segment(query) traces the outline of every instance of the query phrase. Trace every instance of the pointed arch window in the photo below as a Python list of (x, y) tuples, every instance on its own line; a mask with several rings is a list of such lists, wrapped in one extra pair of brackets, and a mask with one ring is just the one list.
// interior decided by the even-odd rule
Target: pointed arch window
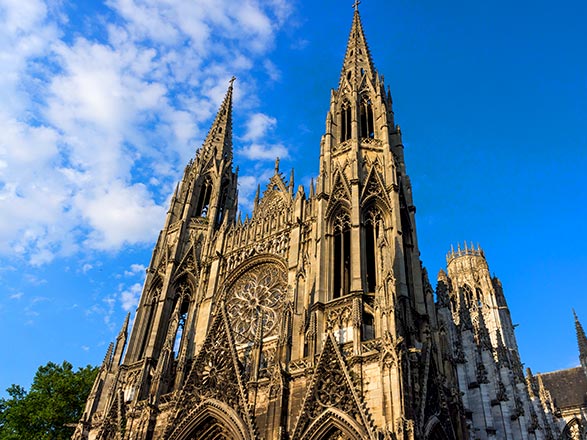
[(462, 287), (463, 294), (467, 307), (471, 308), (475, 302), (474, 302), (472, 289), (466, 284)]
[(364, 310), (362, 317), (362, 341), (370, 340), (375, 338), (374, 315), (367, 310)]
[(383, 221), (381, 213), (378, 208), (372, 207), (367, 210), (364, 223), (365, 225), (365, 241), (366, 277), (367, 293), (374, 293), (377, 285), (377, 254), (378, 256), (377, 245), (378, 240), (383, 229)]
[(147, 319), (144, 328), (142, 340), (138, 354), (137, 359), (142, 359), (150, 339), (151, 333), (155, 312), (156, 312), (158, 299), (156, 295), (154, 295), (149, 305), (148, 304)]
[(350, 215), (346, 210), (341, 209), (334, 218), (333, 229), (334, 227), (333, 242), (333, 298), (337, 298), (350, 293), (351, 267), (351, 226)]
[(212, 182), (207, 178), (202, 185), (198, 202), (196, 209), (196, 217), (207, 217), (209, 208), (210, 201), (212, 190)]
[(352, 117), (351, 106), (349, 102), (345, 100), (342, 105), (341, 109), (340, 134), (340, 142), (343, 142), (351, 138), (352, 130)]
[(226, 205), (228, 189), (228, 181), (224, 180), (221, 187), (220, 197), (218, 205), (216, 216), (216, 223), (219, 227), (221, 225), (225, 215), (226, 211)]
[(361, 138), (374, 138), (374, 125), (373, 112), (371, 100), (367, 98), (363, 98), (361, 102), (360, 111), (360, 128)]
[(178, 329), (177, 327), (174, 343), (173, 350), (175, 358), (177, 358), (179, 354), (181, 348), (182, 340), (188, 315), (190, 301), (188, 300), (190, 299), (188, 295), (184, 295), (181, 300), (182, 302), (179, 310), (178, 323)]
[(450, 304), (452, 313), (457, 313), (458, 311), (457, 303), (456, 298), (453, 294), (450, 298)]
[(481, 307), (483, 304), (483, 297), (484, 299), (483, 293), (480, 288), (476, 288), (476, 298), (477, 306)]

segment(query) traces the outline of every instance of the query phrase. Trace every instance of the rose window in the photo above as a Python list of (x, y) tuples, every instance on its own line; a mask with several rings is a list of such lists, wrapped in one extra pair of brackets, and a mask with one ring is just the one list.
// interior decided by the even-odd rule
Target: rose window
[(249, 343), (254, 341), (259, 330), (261, 330), (263, 338), (277, 334), (277, 325), (282, 309), (287, 284), (284, 272), (272, 264), (264, 264), (258, 266), (242, 275), (231, 288), (227, 297), (227, 311), (232, 324), (237, 344)]

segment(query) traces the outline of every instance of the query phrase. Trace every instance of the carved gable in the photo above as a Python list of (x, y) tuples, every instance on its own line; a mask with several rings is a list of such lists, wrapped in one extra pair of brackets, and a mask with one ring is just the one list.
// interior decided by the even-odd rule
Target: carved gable
[(330, 332), (326, 338), (322, 352), (316, 366), (315, 372), (308, 388), (300, 416), (297, 421), (292, 439), (313, 438), (308, 431), (321, 428), (314, 422), (324, 418), (329, 419), (333, 417), (343, 424), (347, 421), (350, 432), (360, 432), (361, 438), (376, 439), (373, 428), (365, 406), (361, 401), (352, 380), (343, 357), (338, 349), (334, 336)]
[(361, 202), (364, 204), (369, 202), (374, 199), (378, 199), (385, 202), (387, 204), (389, 204), (388, 196), (386, 195), (385, 188), (377, 171), (374, 165), (370, 170), (362, 190), (361, 197)]
[(183, 424), (188, 423), (190, 411), (210, 398), (221, 402), (233, 410), (245, 421), (251, 433), (254, 433), (254, 425), (248, 404), (247, 394), (243, 384), (241, 367), (237, 357), (232, 334), (225, 310), (221, 307), (209, 331), (204, 344), (193, 364), (185, 384), (177, 401), (175, 416), (171, 418), (168, 430), (171, 436), (165, 438), (174, 438), (173, 433), (180, 432), (183, 428)]

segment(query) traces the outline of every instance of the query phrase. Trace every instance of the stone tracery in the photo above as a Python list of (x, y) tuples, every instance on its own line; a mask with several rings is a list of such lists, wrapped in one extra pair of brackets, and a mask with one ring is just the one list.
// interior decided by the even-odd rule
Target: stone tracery
[(277, 324), (282, 311), (287, 285), (284, 272), (276, 264), (266, 263), (254, 267), (242, 275), (231, 287), (227, 295), (227, 311), (233, 325), (236, 343), (241, 344), (250, 343), (254, 341), (258, 331), (261, 330), (264, 338), (276, 335), (278, 330)]

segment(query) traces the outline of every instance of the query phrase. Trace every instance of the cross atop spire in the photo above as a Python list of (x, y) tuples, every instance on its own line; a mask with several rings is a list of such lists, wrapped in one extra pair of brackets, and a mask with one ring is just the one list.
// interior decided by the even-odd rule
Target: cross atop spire
[(359, 3), (360, 5), (361, 1), (359, 0), (355, 0), (354, 4), (353, 5), (354, 10), (357, 12), (358, 12)]

